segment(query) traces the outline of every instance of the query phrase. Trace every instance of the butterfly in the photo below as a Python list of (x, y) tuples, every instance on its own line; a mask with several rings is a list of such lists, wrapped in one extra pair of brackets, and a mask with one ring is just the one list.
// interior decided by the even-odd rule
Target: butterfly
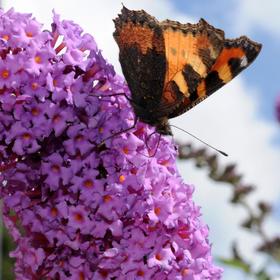
[(225, 39), (224, 32), (210, 25), (202, 18), (197, 24), (182, 24), (176, 21), (166, 20), (160, 22), (143, 10), (135, 11), (123, 7), (122, 11), (114, 21), (116, 30), (113, 35), (120, 49), (119, 56), (121, 67), (131, 93), (131, 104), (137, 117), (143, 122), (155, 126), (156, 131), (164, 135), (172, 135), (171, 130), (168, 124), (168, 119), (176, 117), (191, 109), (231, 80), (252, 63), (261, 50), (261, 45), (244, 36), (234, 39)]

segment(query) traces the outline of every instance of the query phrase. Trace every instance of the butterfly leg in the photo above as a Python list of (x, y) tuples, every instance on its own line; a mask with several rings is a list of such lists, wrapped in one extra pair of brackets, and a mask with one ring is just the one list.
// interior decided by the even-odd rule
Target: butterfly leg
[(103, 100), (104, 97), (112, 97), (121, 96), (125, 96), (128, 101), (131, 102), (132, 102), (132, 99), (130, 97), (129, 98), (127, 94), (123, 92), (123, 93), (108, 94), (104, 95), (106, 94), (102, 95), (90, 95), (96, 97), (103, 101), (106, 101), (111, 102), (111, 100)]
[(145, 156), (151, 158), (155, 156), (157, 152), (161, 139), (161, 136), (163, 135), (159, 134), (158, 140), (154, 151), (151, 155), (150, 152), (150, 151), (154, 150), (148, 145), (149, 141), (153, 135), (157, 133), (157, 131), (155, 131), (148, 136), (146, 141), (145, 142), (147, 149), (149, 153), (149, 155), (148, 156), (144, 155)]
[(134, 119), (134, 122), (132, 126), (118, 132), (117, 132), (110, 136), (102, 140), (101, 143), (98, 144), (98, 148), (99, 148), (103, 145), (104, 145), (106, 141), (112, 138), (122, 134), (129, 131), (134, 128), (135, 128), (135, 127), (137, 123), (138, 119), (136, 116)]

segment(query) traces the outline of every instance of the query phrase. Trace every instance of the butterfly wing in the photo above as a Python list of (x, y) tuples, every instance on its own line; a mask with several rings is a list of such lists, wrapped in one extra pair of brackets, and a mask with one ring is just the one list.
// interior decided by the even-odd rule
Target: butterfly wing
[[(210, 70), (204, 78), (200, 80), (196, 87), (192, 88), (194, 92), (192, 100), (187, 96), (181, 103), (168, 117), (172, 118), (180, 115), (187, 111), (219, 89), (224, 85), (230, 81), (242, 71), (248, 67), (252, 63), (259, 53), (261, 49), (261, 44), (254, 42), (245, 36), (232, 40), (228, 39), (224, 41), (222, 50), (216, 60), (213, 64)], [(190, 77), (191, 73), (188, 74)]]
[(123, 73), (125, 77), (131, 92), (134, 109), (136, 108), (136, 114), (141, 114), (141, 112), (137, 112), (137, 109), (145, 109), (146, 111), (157, 106), (161, 97), (164, 84), (164, 80), (166, 69), (166, 64), (163, 34), (158, 21), (144, 11), (131, 11), (124, 7), (123, 8), (120, 15), (114, 20), (116, 28), (116, 30), (113, 35), (120, 49), (119, 58), (122, 68)]
[[(223, 47), (224, 41), (224, 32), (209, 25), (205, 20), (201, 19), (198, 24), (181, 24), (178, 22), (167, 20), (160, 23), (163, 30), (167, 68), (166, 69), (164, 88), (160, 106), (162, 110), (164, 109), (168, 116), (175, 111), (185, 99), (194, 100), (197, 96), (196, 89), (201, 80), (205, 78), (215, 62)], [(177, 99), (179, 95), (182, 99)], [(169, 108), (169, 112), (164, 108)]]
[[(223, 31), (214, 28), (202, 20), (197, 24), (183, 24), (168, 20), (159, 22), (144, 11), (131, 11), (124, 7), (115, 22), (116, 30), (113, 35), (120, 49), (119, 57), (123, 72), (132, 94), (132, 104), (136, 114), (140, 119), (149, 123), (158, 122), (159, 119), (166, 118), (181, 104), (184, 99), (207, 73), (222, 49), (224, 39), (224, 35)], [(193, 75), (185, 75), (185, 73), (190, 73), (191, 70)]]
[(187, 111), (227, 83), (251, 64), (260, 51), (261, 45), (254, 42), (244, 36), (234, 40), (225, 40), (223, 31), (215, 28), (202, 19), (196, 24), (181, 24), (177, 22), (168, 20), (160, 22), (144, 11), (131, 11), (123, 7), (121, 14), (115, 21), (116, 30), (113, 35), (120, 48), (120, 63), (132, 95), (132, 105), (136, 114), (141, 120), (150, 124), (157, 125), (164, 120), (178, 116)]

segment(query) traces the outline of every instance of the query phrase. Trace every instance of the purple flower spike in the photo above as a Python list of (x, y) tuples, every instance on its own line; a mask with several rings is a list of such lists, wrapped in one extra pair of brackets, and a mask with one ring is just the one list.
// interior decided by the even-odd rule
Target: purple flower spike
[(61, 21), (55, 13), (51, 31), (42, 31), (42, 25), (29, 15), (10, 11), (1, 14), (0, 23), (0, 47), (0, 176), (4, 221), (17, 246), (11, 255), (15, 260), (15, 279), (50, 279), (143, 280), (147, 279), (162, 280), (195, 280), (202, 279), (216, 280), (221, 278), (222, 270), (213, 264), (208, 236), (208, 228), (201, 222), (199, 209), (192, 201), (193, 187), (183, 183), (176, 166), (176, 150), (172, 140), (154, 133), (154, 128), (139, 122), (134, 129), (120, 133), (134, 124), (135, 117), (127, 98), (130, 94), (123, 79), (115, 74), (113, 67), (106, 62), (92, 37), (71, 21)]

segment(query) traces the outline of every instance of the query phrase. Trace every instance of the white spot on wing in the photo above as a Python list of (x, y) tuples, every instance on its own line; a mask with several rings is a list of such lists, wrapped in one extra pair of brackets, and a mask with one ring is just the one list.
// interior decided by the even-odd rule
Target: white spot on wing
[(240, 67), (241, 66), (242, 67), (246, 67), (248, 65), (248, 61), (246, 56), (243, 56), (241, 59)]

